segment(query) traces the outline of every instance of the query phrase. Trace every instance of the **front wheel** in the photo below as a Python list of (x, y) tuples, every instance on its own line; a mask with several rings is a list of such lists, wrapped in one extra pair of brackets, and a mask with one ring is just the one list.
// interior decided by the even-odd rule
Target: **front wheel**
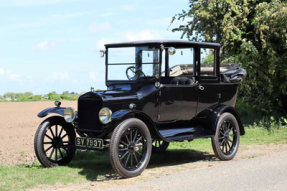
[(151, 136), (148, 128), (145, 123), (138, 119), (134, 118), (129, 118), (131, 119), (127, 119), (118, 125), (113, 132), (111, 139), (110, 148), (110, 158), (111, 164), (114, 170), (121, 176), (125, 178), (129, 178), (137, 176), (141, 174), (144, 170), (148, 164), (151, 156), (152, 146)]
[(73, 158), (75, 153), (75, 148), (72, 147), (75, 145), (75, 139), (76, 135), (72, 125), (65, 122), (64, 118), (57, 116), (52, 117), (48, 118), (42, 122), (38, 128), (35, 136), (34, 145), (35, 152), (38, 159), (41, 164), (45, 167), (50, 167), (69, 164)]
[(235, 155), (237, 152), (239, 146), (240, 132), (238, 123), (235, 117), (230, 113), (223, 113), (220, 117), (218, 121), (216, 132), (215, 136), (212, 139), (212, 146), (215, 154), (218, 159), (225, 161), (233, 159)]

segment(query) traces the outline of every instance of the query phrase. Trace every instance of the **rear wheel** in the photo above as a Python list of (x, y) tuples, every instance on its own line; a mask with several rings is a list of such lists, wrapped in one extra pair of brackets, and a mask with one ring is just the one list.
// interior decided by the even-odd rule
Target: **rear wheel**
[(75, 132), (72, 125), (65, 122), (64, 118), (57, 116), (52, 117), (48, 118), (42, 122), (38, 128), (35, 136), (34, 145), (35, 152), (38, 159), (41, 164), (45, 167), (50, 167), (69, 164), (73, 158), (75, 153), (75, 149), (71, 147), (75, 146)]
[(151, 136), (148, 128), (145, 123), (138, 119), (134, 118), (131, 118), (124, 121), (116, 127), (113, 133), (111, 138), (110, 149), (110, 159), (113, 169), (120, 175), (125, 178), (129, 178), (137, 176), (141, 174), (144, 170), (148, 164), (151, 156), (152, 147)]
[(169, 144), (170, 143), (162, 140), (154, 140), (153, 138), (152, 143), (152, 151), (155, 153), (160, 153), (166, 151), (167, 147), (168, 149)]
[(212, 146), (215, 154), (217, 158), (224, 161), (233, 159), (237, 152), (239, 146), (240, 132), (238, 123), (235, 117), (230, 113), (223, 113), (220, 117), (218, 121), (216, 132), (215, 136), (212, 139)]

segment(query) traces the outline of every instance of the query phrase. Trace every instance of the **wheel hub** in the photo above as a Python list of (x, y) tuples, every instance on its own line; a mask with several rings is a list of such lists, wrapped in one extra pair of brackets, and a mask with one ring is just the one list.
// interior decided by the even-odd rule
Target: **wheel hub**
[(225, 134), (224, 137), (225, 141), (228, 141), (230, 137), (228, 134)]
[(133, 154), (134, 153), (138, 151), (140, 149), (135, 145), (136, 144), (132, 142), (132, 144), (131, 142), (128, 146), (128, 149), (129, 153)]
[(52, 141), (52, 143), (53, 147), (58, 148), (62, 145), (62, 139), (58, 137), (55, 137)]
[(134, 149), (134, 145), (133, 144), (129, 144), (128, 148), (129, 150), (133, 150)]

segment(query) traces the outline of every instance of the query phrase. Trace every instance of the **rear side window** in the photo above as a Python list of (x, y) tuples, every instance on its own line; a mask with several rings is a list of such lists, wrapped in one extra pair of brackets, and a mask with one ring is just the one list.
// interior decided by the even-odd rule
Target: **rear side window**
[(210, 76), (214, 77), (216, 76), (215, 57), (215, 50), (212, 48), (201, 48), (201, 53), (200, 57), (201, 57), (200, 71), (200, 75), (203, 76)]
[(192, 48), (185, 48), (179, 49), (180, 48), (176, 49), (176, 53), (173, 55), (169, 55), (169, 75), (170, 77), (183, 76), (193, 76), (193, 72), (194, 56), (194, 49)]

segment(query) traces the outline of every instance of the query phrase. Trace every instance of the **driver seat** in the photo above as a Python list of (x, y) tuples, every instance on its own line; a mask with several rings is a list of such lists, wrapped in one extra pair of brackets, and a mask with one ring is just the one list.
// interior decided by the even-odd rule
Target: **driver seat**
[(189, 78), (185, 77), (175, 77), (171, 82), (171, 84), (182, 85), (190, 85), (194, 84), (194, 79)]

